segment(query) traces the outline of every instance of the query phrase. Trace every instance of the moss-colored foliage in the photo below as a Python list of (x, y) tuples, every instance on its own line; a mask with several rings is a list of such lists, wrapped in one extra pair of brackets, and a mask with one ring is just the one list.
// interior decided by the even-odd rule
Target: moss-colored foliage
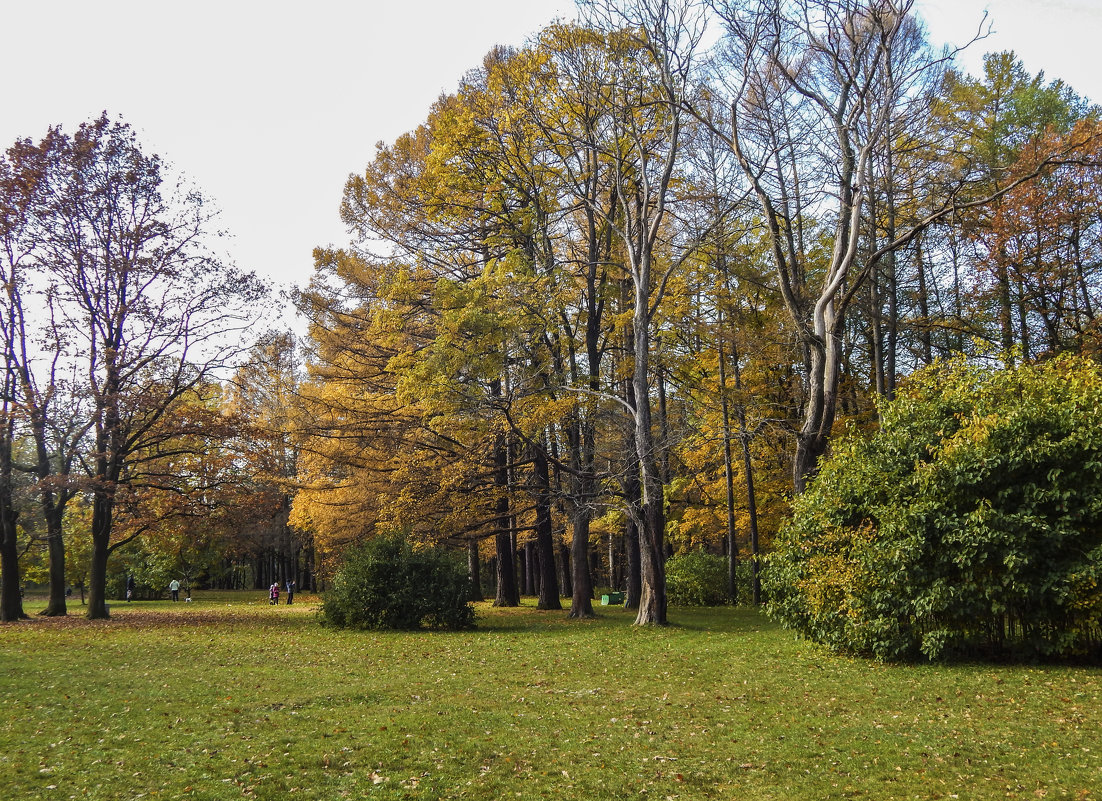
[(890, 659), (974, 657), (1100, 657), (1102, 646), (1102, 369), (1083, 357), (1061, 357), (1041, 365), (1002, 369), (980, 367), (960, 359), (935, 365), (912, 378), (897, 400), (885, 406), (881, 431), (870, 438), (851, 434), (840, 440), (810, 489), (795, 501), (793, 519), (782, 531), (766, 577), (770, 613), (785, 625), (838, 650)]
[(450, 554), (438, 548), (415, 549), (400, 535), (373, 539), (346, 552), (343, 563), (324, 599), (323, 616), (328, 623), (341, 627), (371, 629), (415, 629), (423, 627), (454, 630), (474, 627), (474, 611), (469, 602), (470, 587), (465, 567)]
[(717, 606), (727, 602), (727, 561), (725, 557), (709, 554), (700, 550), (694, 550), (670, 558), (666, 566), (667, 596), (670, 604), (680, 606)]

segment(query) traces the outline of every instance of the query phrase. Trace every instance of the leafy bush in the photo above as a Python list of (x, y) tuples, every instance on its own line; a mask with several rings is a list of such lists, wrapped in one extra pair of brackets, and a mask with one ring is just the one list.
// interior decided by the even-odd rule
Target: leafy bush
[(334, 626), (370, 629), (415, 629), (423, 626), (442, 629), (464, 629), (474, 626), (474, 611), (469, 603), (470, 585), (465, 565), (441, 549), (414, 550), (400, 535), (373, 539), (348, 551), (324, 599), (322, 612), (325, 620)]
[(765, 578), (770, 614), (787, 626), (836, 649), (890, 659), (990, 656), (1048, 657), (1101, 654), (1102, 628), (1102, 369), (1085, 358), (1061, 357), (1045, 364), (1007, 370), (981, 368), (960, 359), (936, 365), (911, 378), (897, 400), (884, 406), (882, 430), (870, 438), (849, 434), (839, 440), (809, 490), (795, 500), (792, 519), (780, 533)]
[(672, 606), (715, 606), (724, 604), (728, 601), (727, 586), (727, 558), (697, 550), (671, 557), (666, 563), (666, 578), (667, 600)]

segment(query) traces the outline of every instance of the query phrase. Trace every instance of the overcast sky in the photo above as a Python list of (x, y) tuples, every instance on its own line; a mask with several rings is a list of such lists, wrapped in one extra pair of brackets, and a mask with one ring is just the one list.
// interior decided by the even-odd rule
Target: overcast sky
[[(371, 161), (377, 141), (389, 142), (421, 122), (438, 94), (455, 90), (459, 78), (495, 44), (517, 45), (556, 17), (573, 17), (574, 0), (320, 0), (291, 4), (212, 0), (159, 2), (148, 0), (0, 0), (6, 78), (0, 96), (0, 146), (6, 147), (18, 137), (40, 138), (52, 123), (71, 131), (103, 110), (125, 118), (138, 130), (144, 149), (164, 155), (222, 208), (221, 224), (233, 235), (230, 254), (238, 264), (286, 285), (308, 282), (314, 246), (348, 242), (337, 212), (345, 179)], [(963, 58), (963, 65), (975, 73), (985, 51), (1013, 49), (1032, 73), (1043, 69), (1048, 79), (1061, 78), (1090, 99), (1102, 102), (1102, 76), (1097, 51), (1102, 25), (1102, 0), (918, 0), (933, 43), (964, 43), (974, 34), (986, 7), (995, 32)]]

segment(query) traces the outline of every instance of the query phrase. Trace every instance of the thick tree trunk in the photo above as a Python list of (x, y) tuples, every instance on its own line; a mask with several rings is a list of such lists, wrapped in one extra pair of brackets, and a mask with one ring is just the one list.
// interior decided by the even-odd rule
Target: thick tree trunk
[(91, 532), (92, 540), (92, 550), (89, 575), (89, 601), (86, 615), (88, 619), (105, 619), (109, 617), (106, 601), (106, 581), (111, 531), (111, 523), (113, 508), (113, 500), (106, 491), (100, 490), (94, 494)]
[(595, 615), (592, 603), (593, 587), (589, 564), (590, 513), (585, 504), (579, 503), (576, 508), (573, 523), (573, 541), (571, 546), (572, 598), (569, 618), (587, 618)]
[(0, 621), (6, 622), (26, 618), (22, 604), (22, 587), (18, 561), (18, 554), (16, 522), (18, 514), (4, 498), (0, 498), (0, 586)]
[(25, 618), (22, 603), (22, 586), (18, 560), (17, 525), (18, 512), (12, 506), (12, 450), (14, 423), (8, 403), (9, 386), (0, 386), (0, 398), (5, 402), (1, 409), (0, 427), (0, 621), (10, 621)]
[(804, 422), (798, 433), (793, 475), (796, 494), (802, 493), (818, 470), (819, 460), (825, 455), (836, 412), (840, 354), (837, 349), (838, 341), (834, 331), (822, 335), (822, 342), (810, 348), (811, 359), (808, 386), (809, 390), (804, 412)]
[(519, 606), (519, 595), (516, 580), (513, 550), (508, 532), (500, 532), (495, 535), (496, 575), (496, 597), (493, 605), (499, 607), (514, 607)]
[(646, 522), (643, 529), (648, 535), (640, 538), (641, 570), (642, 577), (640, 601), (635, 625), (665, 625), (667, 621), (667, 604), (665, 570), (666, 552), (662, 539), (652, 536), (652, 532), (661, 531), (660, 526), (664, 526), (664, 515), (660, 503), (645, 503), (644, 510)]

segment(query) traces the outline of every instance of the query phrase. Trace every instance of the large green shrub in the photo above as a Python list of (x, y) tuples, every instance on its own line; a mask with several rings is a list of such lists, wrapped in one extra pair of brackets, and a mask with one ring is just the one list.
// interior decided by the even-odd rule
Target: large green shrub
[(717, 606), (727, 602), (728, 567), (726, 558), (696, 550), (670, 557), (666, 565), (666, 586), (668, 603), (677, 606)]
[(890, 659), (992, 656), (1038, 657), (1100, 655), (1102, 607), (1102, 370), (1086, 358), (1062, 357), (1041, 365), (1006, 370), (978, 367), (960, 359), (934, 366), (911, 379), (896, 401), (884, 406), (882, 430), (870, 438), (851, 434), (840, 439), (808, 491), (795, 500), (792, 519), (780, 533), (765, 576), (770, 613), (782, 623), (836, 649)]
[(387, 536), (373, 539), (348, 551), (324, 599), (323, 616), (328, 623), (341, 627), (375, 629), (414, 629), (422, 626), (444, 629), (471, 628), (474, 623), (474, 612), (469, 602), (470, 586), (465, 565), (441, 549), (415, 549), (401, 536)]

